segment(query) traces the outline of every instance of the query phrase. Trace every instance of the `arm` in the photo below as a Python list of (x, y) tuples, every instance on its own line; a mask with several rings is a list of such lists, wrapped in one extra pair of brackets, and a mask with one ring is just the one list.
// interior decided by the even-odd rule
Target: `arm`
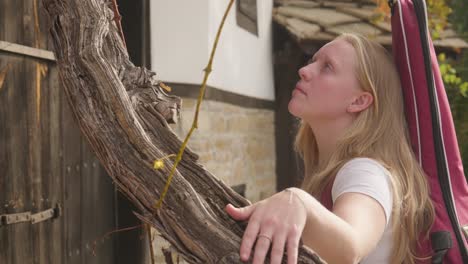
[(264, 259), (271, 245), (271, 263), (281, 263), (284, 248), (288, 251), (288, 264), (293, 264), (297, 262), (297, 253), (299, 241), (302, 235), (303, 242), (317, 253), (323, 259), (329, 263), (357, 263), (375, 247), (383, 233), (386, 221), (384, 210), (377, 201), (365, 195), (357, 193), (347, 193), (340, 195), (336, 201), (332, 212), (323, 207), (317, 200), (306, 192), (296, 188), (290, 188), (291, 192), (281, 192), (267, 199), (243, 208), (236, 208), (231, 205), (226, 206), (227, 211), (235, 220), (248, 220), (249, 224), (244, 234), (240, 250), (240, 256), (243, 261), (248, 261), (255, 246), (253, 261), (254, 264), (264, 263)]
[(357, 263), (365, 256), (369, 254), (381, 238), (385, 228), (386, 222), (385, 212), (381, 205), (375, 200), (367, 195), (356, 193), (345, 193), (338, 197), (334, 204), (333, 213), (325, 208), (314, 198), (306, 192), (300, 189), (294, 188), (290, 190), (303, 202), (307, 217), (306, 223), (302, 236), (304, 244), (312, 249), (326, 261), (330, 263)]
[(271, 246), (271, 263), (280, 264), (285, 248), (288, 253), (288, 264), (293, 264), (297, 262), (297, 253), (299, 241), (302, 237), (304, 244), (317, 252), (323, 259), (330, 263), (358, 263), (373, 250), (382, 236), (392, 208), (391, 186), (386, 173), (373, 161), (362, 159), (353, 161), (349, 166), (344, 166), (336, 176), (332, 190), (334, 201), (333, 211), (326, 210), (315, 198), (304, 191), (297, 188), (289, 188), (290, 192), (280, 192), (269, 198), (246, 207), (236, 209), (229, 204), (226, 209), (233, 219), (249, 222), (241, 243), (240, 254), (243, 261), (248, 261), (254, 248), (253, 264), (262, 264)]

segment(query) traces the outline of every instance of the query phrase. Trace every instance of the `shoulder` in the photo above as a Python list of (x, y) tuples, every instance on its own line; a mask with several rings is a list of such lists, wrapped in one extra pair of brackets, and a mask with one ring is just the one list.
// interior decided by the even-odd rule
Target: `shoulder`
[(392, 202), (392, 188), (390, 172), (379, 162), (370, 158), (354, 158), (344, 164), (340, 170), (338, 171), (332, 187), (332, 198), (333, 204), (340, 195), (351, 192), (364, 194), (378, 201), (384, 209), (388, 221), (391, 214)]
[(375, 172), (387, 174), (391, 173), (379, 162), (378, 161), (371, 158), (364, 157), (360, 157), (358, 158), (354, 158), (345, 163), (342, 167), (338, 172), (338, 174), (345, 172), (349, 170), (370, 170)]
[(390, 173), (380, 162), (370, 158), (354, 158), (344, 164), (337, 173), (331, 193), (336, 192), (345, 187), (350, 188), (358, 187), (363, 188), (376, 188), (379, 190), (386, 187), (391, 188)]

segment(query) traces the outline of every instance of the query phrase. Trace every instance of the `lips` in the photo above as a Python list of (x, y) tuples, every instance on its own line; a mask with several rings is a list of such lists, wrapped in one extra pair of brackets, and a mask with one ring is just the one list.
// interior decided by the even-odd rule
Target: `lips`
[(295, 87), (294, 91), (292, 92), (296, 91), (305, 95), (307, 95), (303, 89), (301, 88), (299, 84), (298, 83)]

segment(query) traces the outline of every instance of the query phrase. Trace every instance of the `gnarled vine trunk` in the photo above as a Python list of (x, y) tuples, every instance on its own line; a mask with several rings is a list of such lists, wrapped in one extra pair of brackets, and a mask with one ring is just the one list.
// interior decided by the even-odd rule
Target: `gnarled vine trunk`
[[(181, 142), (166, 123), (174, 121), (180, 107), (180, 99), (165, 93), (160, 87), (154, 73), (140, 67), (136, 67), (131, 63), (113, 22), (113, 13), (105, 0), (43, 0), (44, 6), (49, 16), (56, 57), (61, 77), (70, 105), (82, 132), (90, 143), (97, 156), (117, 186), (141, 211), (136, 214), (140, 219), (158, 230), (189, 263), (240, 263), (238, 252), (245, 224), (234, 221), (224, 211), (225, 204), (231, 203), (237, 206), (246, 206), (248, 202), (203, 168), (197, 161), (197, 155), (190, 150), (186, 151), (174, 177), (161, 209), (155, 211), (154, 206), (164, 188), (172, 160), (167, 160), (168, 165), (164, 169), (155, 171), (152, 166), (155, 159), (178, 152)], [(299, 263), (312, 263), (319, 262), (318, 257), (305, 248), (301, 248)]]

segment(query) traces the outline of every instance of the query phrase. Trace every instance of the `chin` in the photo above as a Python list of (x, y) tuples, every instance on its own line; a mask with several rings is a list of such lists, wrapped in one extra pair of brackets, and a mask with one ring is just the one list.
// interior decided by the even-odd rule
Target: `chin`
[(300, 114), (299, 107), (296, 103), (295, 104), (293, 99), (292, 98), (288, 104), (288, 109), (289, 113), (296, 117), (301, 118), (299, 112)]

